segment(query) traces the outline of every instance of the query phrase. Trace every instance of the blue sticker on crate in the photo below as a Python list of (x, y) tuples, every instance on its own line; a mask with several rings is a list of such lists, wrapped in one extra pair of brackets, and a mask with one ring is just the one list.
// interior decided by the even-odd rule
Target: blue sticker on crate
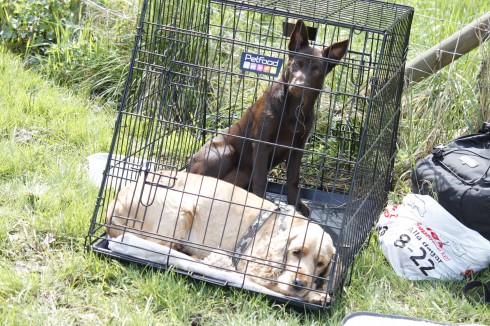
[(240, 69), (266, 75), (277, 77), (282, 67), (283, 59), (277, 58), (261, 55), (245, 52), (243, 52), (241, 58)]

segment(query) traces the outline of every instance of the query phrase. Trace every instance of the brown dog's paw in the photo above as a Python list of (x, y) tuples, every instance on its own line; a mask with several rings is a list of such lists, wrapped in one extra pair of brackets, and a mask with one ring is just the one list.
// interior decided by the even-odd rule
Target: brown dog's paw
[(310, 216), (310, 209), (301, 201), (299, 201), (296, 206), (296, 210), (302, 214), (303, 216), (308, 217)]

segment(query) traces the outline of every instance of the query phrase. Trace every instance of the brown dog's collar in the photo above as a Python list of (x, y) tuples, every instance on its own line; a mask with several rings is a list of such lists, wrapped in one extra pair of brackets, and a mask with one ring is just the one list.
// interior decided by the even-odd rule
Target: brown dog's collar
[(235, 251), (232, 257), (232, 265), (236, 268), (240, 260), (241, 255), (243, 254), (255, 237), (255, 236), (259, 230), (265, 222), (273, 213), (282, 211), (281, 205), (274, 205), (271, 209), (267, 210), (262, 210), (260, 214), (256, 218), (246, 231), (236, 246)]

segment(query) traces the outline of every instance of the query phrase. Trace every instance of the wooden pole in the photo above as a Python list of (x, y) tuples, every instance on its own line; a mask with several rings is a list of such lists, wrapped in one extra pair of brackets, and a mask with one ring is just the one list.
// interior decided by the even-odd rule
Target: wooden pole
[(407, 82), (417, 82), (433, 74), (444, 67), (475, 48), (490, 38), (490, 12), (488, 12), (441, 42), (410, 61), (406, 65), (405, 74)]
[(478, 83), (480, 102), (481, 110), (482, 114), (481, 117), (483, 122), (490, 122), (490, 47), (484, 51), (484, 58), (481, 64), (479, 78)]

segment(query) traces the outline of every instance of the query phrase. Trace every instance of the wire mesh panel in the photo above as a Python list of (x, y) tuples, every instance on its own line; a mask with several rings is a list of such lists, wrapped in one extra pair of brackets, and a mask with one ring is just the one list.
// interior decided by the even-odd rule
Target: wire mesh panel
[[(87, 239), (88, 248), (108, 255), (162, 267), (173, 265), (179, 271), (223, 285), (232, 285), (266, 293), (272, 298), (318, 308), (327, 308), (345, 280), (348, 269), (367, 238), (386, 201), (392, 175), (407, 46), (413, 10), (408, 7), (374, 1), (347, 0), (301, 1), (191, 1), (145, 0), (143, 5), (129, 74), (117, 121), (111, 150)], [(276, 233), (282, 230), (284, 243), (278, 257), (272, 255)], [(271, 274), (254, 274), (248, 265), (276, 271)], [(264, 254), (257, 252), (261, 240), (268, 244)], [(127, 249), (118, 251), (113, 248), (123, 241)], [(301, 248), (288, 248), (300, 238)], [(233, 273), (233, 283), (220, 272)]]

